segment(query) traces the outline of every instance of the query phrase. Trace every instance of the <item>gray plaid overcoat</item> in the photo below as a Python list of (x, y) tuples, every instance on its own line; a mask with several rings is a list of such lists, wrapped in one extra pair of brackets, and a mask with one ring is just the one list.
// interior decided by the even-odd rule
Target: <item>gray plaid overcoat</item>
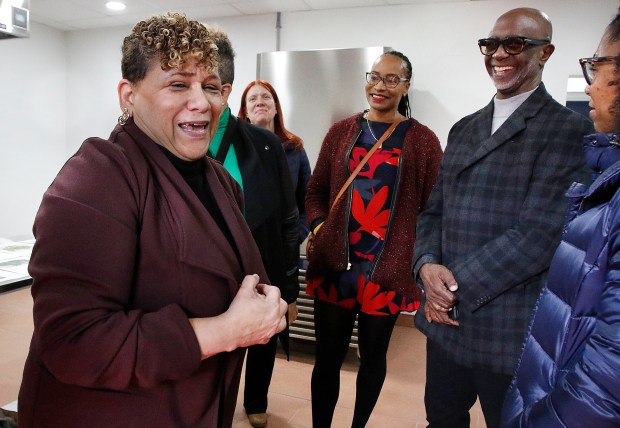
[(520, 352), (531, 312), (544, 283), (552, 255), (560, 240), (566, 204), (565, 192), (573, 181), (588, 181), (582, 147), (582, 137), (594, 131), (590, 121), (555, 102), (542, 85), (522, 104), (494, 134), (490, 136), (494, 102), (479, 111), (460, 120), (451, 129), (438, 178), (425, 210), (419, 217), (413, 264), (418, 268), (423, 260), (441, 263), (452, 271), (459, 285), (459, 327), (426, 322), (422, 306), (415, 316), (416, 326), (431, 340), (435, 341), (451, 360), (466, 366), (511, 375)]

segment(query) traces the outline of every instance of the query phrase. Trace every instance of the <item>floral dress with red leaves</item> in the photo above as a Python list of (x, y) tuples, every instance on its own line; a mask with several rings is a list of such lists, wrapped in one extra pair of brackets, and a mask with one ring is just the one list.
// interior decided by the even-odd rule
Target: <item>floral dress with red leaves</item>
[[(344, 272), (335, 272), (314, 278), (309, 278), (306, 289), (308, 294), (320, 300), (330, 302), (348, 309), (358, 307), (361, 312), (373, 315), (393, 315), (403, 311), (412, 311), (418, 308), (419, 303), (370, 280), (375, 261), (382, 251), (389, 222), (392, 202), (396, 188), (399, 162), (403, 139), (411, 121), (403, 121), (377, 151), (371, 157), (355, 178), (351, 186), (351, 209), (348, 226), (349, 252), (350, 269)], [(369, 130), (367, 121), (362, 123), (362, 131), (351, 152), (348, 164), (349, 172), (353, 171), (376, 142), (374, 136), (381, 137), (391, 124), (371, 121), (372, 134)]]

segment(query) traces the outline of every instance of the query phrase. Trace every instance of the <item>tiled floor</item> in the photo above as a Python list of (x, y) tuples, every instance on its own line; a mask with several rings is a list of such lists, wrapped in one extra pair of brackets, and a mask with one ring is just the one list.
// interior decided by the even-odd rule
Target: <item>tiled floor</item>
[[(426, 426), (423, 402), (423, 394), (425, 363), (425, 338), (414, 328), (397, 324), (392, 338), (388, 358), (388, 374), (378, 403), (368, 424), (367, 428), (420, 428)], [(311, 428), (310, 382), (313, 360), (312, 345), (305, 342), (292, 342), (291, 347), (291, 361), (287, 361), (282, 353), (277, 356), (269, 397), (269, 428)], [(0, 405), (14, 401), (17, 397), (23, 365), (28, 349), (32, 327), (32, 303), (29, 287), (0, 294)], [(350, 428), (353, 410), (355, 391), (355, 379), (357, 371), (357, 357), (353, 348), (347, 358), (341, 374), (341, 387), (340, 398), (334, 416), (333, 428)], [(232, 427), (237, 428), (250, 427), (239, 399)], [(486, 428), (478, 404), (471, 410), (472, 428)]]

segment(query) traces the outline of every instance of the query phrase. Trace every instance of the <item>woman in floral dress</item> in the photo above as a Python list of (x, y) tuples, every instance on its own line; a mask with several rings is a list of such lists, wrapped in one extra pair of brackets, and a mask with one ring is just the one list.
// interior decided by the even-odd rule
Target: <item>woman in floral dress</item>
[[(417, 215), (424, 208), (438, 172), (442, 151), (438, 139), (430, 129), (410, 117), (408, 93), (412, 76), (412, 66), (407, 57), (400, 52), (392, 51), (380, 55), (367, 75), (365, 89), (370, 109), (332, 125), (324, 140), (316, 165), (308, 186), (306, 207), (311, 233), (308, 250), (307, 293), (313, 296), (316, 340), (316, 360), (312, 377), (312, 410), (314, 427), (329, 428), (338, 398), (340, 369), (346, 355), (356, 316), (358, 320), (358, 338), (360, 365), (352, 427), (365, 427), (378, 398), (386, 375), (386, 355), (393, 328), (401, 311), (414, 311), (419, 305), (420, 291), (411, 277), (411, 269)], [(342, 196), (336, 200), (336, 196), (349, 176), (367, 153), (395, 121), (401, 121), (363, 167)]]

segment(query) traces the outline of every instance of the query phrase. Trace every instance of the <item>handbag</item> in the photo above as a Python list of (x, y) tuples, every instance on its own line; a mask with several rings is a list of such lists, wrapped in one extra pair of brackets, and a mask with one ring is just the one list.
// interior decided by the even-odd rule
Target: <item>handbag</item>
[[(393, 122), (390, 126), (367, 153), (347, 179), (337, 194), (330, 208), (330, 212), (333, 210), (337, 203), (370, 158), (383, 143), (390, 136), (394, 130), (405, 118), (399, 118)], [(306, 247), (306, 256), (309, 258), (312, 252), (313, 248), (314, 237), (324, 222), (316, 227), (309, 236)]]

